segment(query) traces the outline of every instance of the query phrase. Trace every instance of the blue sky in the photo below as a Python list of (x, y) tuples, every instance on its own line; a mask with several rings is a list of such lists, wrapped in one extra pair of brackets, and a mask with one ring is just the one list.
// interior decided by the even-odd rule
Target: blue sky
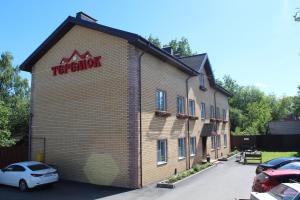
[[(192, 50), (200, 53), (207, 52), (216, 77), (220, 78), (227, 73), (241, 85), (253, 85), (259, 87), (268, 94), (274, 94), (278, 96), (289, 95), (296, 95), (297, 87), (300, 83), (300, 24), (293, 21), (293, 15), (300, 4), (300, 0), (192, 0), (188, 1), (170, 0), (153, 0), (149, 1), (133, 0), (98, 1), (94, 0), (60, 0), (43, 1), (31, 0), (21, 1), (11, 0), (1, 4), (0, 52), (9, 51), (14, 55), (14, 64), (19, 65), (45, 40), (66, 17), (70, 15), (75, 16), (76, 12), (82, 11), (97, 19), (99, 23), (139, 34), (147, 38), (151, 33), (154, 37), (159, 37), (162, 43), (166, 43), (172, 39), (184, 36), (189, 40)], [(22, 73), (23, 77), (30, 79), (30, 73)]]

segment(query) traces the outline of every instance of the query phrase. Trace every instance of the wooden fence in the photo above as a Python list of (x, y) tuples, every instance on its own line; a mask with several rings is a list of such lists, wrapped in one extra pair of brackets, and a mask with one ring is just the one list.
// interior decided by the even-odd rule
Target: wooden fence
[(282, 151), (300, 151), (300, 135), (260, 135), (252, 136), (254, 135), (250, 136), (231, 136), (231, 147), (232, 149), (236, 148), (241, 150), (253, 147), (263, 150)]
[(0, 148), (0, 168), (2, 168), (12, 163), (24, 161), (28, 160), (28, 145), (24, 142), (22, 143), (16, 144), (16, 145), (11, 147), (5, 148)]

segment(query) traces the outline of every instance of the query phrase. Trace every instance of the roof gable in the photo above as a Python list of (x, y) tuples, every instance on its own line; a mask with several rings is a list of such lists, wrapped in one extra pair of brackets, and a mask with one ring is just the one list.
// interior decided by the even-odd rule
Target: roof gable
[(169, 63), (184, 72), (190, 75), (198, 75), (198, 72), (182, 62), (177, 58), (163, 50), (157, 47), (142, 37), (136, 34), (128, 32), (102, 25), (96, 23), (89, 20), (84, 20), (79, 17), (73, 17), (69, 16), (41, 45), (20, 65), (20, 70), (31, 72), (32, 68), (37, 61), (51, 48), (70, 30), (76, 25), (82, 26), (88, 28), (105, 33), (118, 37), (122, 38), (126, 40), (131, 44), (151, 54), (164, 61)]

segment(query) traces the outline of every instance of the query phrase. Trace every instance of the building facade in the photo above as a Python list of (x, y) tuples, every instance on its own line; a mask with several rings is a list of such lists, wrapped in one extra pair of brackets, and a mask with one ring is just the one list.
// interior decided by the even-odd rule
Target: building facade
[(61, 173), (62, 178), (77, 181), (103, 185), (136, 188), (164, 179), (175, 173), (188, 169), (206, 159), (208, 153), (213, 160), (228, 154), (230, 150), (229, 117), (228, 92), (216, 83), (212, 71), (207, 54), (201, 54), (188, 57), (177, 57), (168, 49), (160, 49), (138, 35), (97, 24), (96, 20), (81, 12), (75, 17), (69, 17), (51, 34), (48, 39), (23, 62), (21, 69), (32, 73), (32, 86), (30, 136), (30, 154), (32, 159), (36, 159), (39, 154), (43, 153), (46, 162), (57, 166)]

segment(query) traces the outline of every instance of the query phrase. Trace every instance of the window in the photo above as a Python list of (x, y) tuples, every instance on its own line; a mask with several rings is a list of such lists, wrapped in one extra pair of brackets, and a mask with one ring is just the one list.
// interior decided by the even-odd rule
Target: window
[(221, 143), (220, 139), (221, 139), (220, 135), (217, 135), (216, 138), (217, 142), (216, 140), (217, 146), (217, 148), (220, 148), (221, 147)]
[(191, 137), (190, 140), (190, 154), (191, 156), (195, 156), (196, 154), (196, 137)]
[(211, 149), (216, 149), (216, 136), (211, 136)]
[(161, 90), (156, 90), (156, 109), (159, 111), (166, 111), (166, 92)]
[(201, 119), (205, 119), (206, 118), (206, 114), (205, 103), (201, 103)]
[(195, 116), (195, 101), (193, 100), (189, 100), (189, 115), (191, 116)]
[(227, 136), (228, 135), (224, 134), (224, 147), (227, 147)]
[(31, 165), (27, 167), (33, 171), (37, 171), (41, 170), (50, 169), (50, 167), (46, 165), (42, 164), (34, 164), (36, 165)]
[(184, 159), (185, 157), (185, 138), (179, 138), (178, 141), (178, 153), (179, 159)]
[(185, 112), (185, 98), (181, 96), (177, 96), (177, 113), (182, 114), (186, 113)]
[(223, 116), (222, 117), (223, 121), (226, 121), (226, 110), (224, 108), (222, 112)]
[(199, 76), (200, 87), (205, 88), (205, 78), (203, 73), (202, 72)]
[(21, 166), (17, 165), (12, 165), (10, 166), (6, 167), (8, 168), (3, 169), (8, 172), (21, 172), (25, 171), (25, 168)]
[(216, 119), (220, 119), (220, 111), (219, 107), (216, 107)]
[(161, 140), (158, 140), (157, 143), (157, 163), (158, 165), (163, 164), (167, 162), (167, 140), (165, 139)]
[(210, 117), (211, 119), (215, 118), (215, 114), (214, 107), (212, 104), (210, 107)]

